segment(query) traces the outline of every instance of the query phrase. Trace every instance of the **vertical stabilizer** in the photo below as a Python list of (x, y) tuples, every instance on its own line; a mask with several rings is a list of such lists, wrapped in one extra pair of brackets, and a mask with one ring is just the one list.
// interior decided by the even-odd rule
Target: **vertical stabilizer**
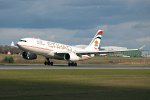
[(94, 37), (91, 42), (88, 46), (87, 48), (86, 46), (86, 49), (91, 50), (98, 50), (99, 46), (100, 46), (100, 42), (102, 37), (103, 31), (101, 30), (99, 30)]

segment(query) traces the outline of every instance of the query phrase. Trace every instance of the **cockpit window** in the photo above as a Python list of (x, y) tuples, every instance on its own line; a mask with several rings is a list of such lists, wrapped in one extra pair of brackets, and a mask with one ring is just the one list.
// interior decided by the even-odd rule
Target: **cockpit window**
[(25, 40), (18, 40), (21, 42), (28, 42)]

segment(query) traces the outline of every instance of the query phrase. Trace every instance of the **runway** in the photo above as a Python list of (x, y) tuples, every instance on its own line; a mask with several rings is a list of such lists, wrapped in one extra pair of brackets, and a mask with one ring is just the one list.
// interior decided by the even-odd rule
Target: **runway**
[(150, 64), (149, 66), (139, 65), (82, 65), (74, 66), (60, 65), (49, 66), (41, 65), (0, 65), (0, 70), (7, 70), (11, 69), (9, 70), (13, 69), (11, 70), (16, 69), (150, 69)]

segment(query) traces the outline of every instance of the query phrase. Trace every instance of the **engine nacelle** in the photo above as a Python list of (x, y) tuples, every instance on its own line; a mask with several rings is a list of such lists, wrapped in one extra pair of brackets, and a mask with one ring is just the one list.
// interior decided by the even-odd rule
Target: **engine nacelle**
[(22, 58), (29, 60), (32, 60), (37, 58), (37, 56), (38, 55), (27, 52), (23, 52), (22, 54)]
[(80, 57), (78, 56), (74, 53), (66, 53), (65, 55), (64, 53), (64, 58), (65, 60), (74, 61), (78, 61)]

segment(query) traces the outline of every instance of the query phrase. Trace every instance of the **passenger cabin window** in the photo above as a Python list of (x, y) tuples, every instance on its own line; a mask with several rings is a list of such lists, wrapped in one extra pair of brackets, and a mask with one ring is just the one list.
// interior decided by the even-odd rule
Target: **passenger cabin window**
[(25, 40), (18, 40), (21, 42), (28, 42)]

